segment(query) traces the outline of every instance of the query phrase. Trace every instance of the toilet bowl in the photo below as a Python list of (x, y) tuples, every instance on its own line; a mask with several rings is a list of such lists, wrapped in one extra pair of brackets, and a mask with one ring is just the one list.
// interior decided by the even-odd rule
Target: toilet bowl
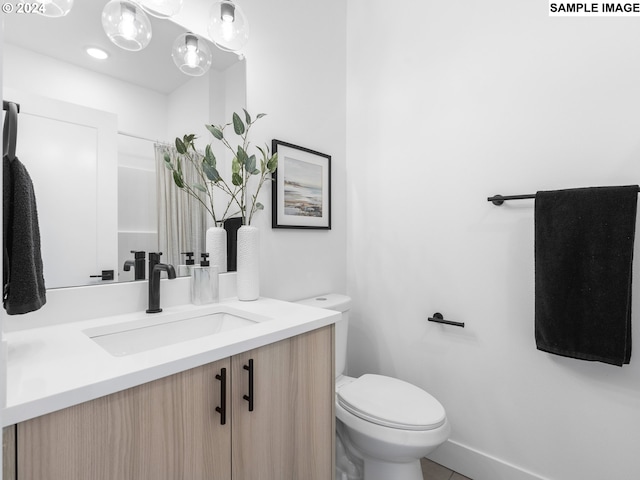
[(336, 417), (347, 437), (345, 447), (352, 455), (360, 459), (364, 466), (364, 480), (423, 480), (420, 460), (449, 438), (450, 427), (444, 408), (433, 396), (416, 386), (398, 379), (382, 375), (366, 374), (358, 378), (345, 376), (348, 318), (351, 302), (349, 297), (337, 294), (329, 294), (298, 302), (306, 305), (340, 311), (342, 316), (335, 326), (336, 349), (336, 384), (335, 405)]

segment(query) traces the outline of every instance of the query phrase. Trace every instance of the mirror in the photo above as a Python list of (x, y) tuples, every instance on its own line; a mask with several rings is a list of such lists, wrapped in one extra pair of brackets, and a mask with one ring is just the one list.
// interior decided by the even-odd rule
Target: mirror
[[(3, 99), (19, 103), (17, 155), (32, 177), (37, 199), (46, 287), (53, 288), (102, 283), (102, 271), (115, 270), (115, 281), (134, 280), (134, 269), (123, 271), (124, 262), (135, 259), (131, 251), (159, 251), (155, 144), (172, 144), (175, 137), (188, 133), (198, 134), (204, 147), (211, 137), (203, 125), (223, 123), (245, 105), (246, 94), (245, 63), (234, 54), (222, 51), (210, 44), (214, 62), (208, 73), (201, 77), (190, 77), (179, 71), (171, 57), (172, 42), (187, 29), (170, 21), (151, 17), (153, 35), (149, 45), (140, 52), (125, 51), (112, 44), (102, 29), (101, 13), (106, 1), (77, 1), (68, 16), (50, 19), (39, 15), (4, 15)], [(108, 60), (98, 61), (88, 56), (84, 50), (89, 46), (102, 48), (110, 54)], [(165, 252), (161, 261), (177, 264)], [(180, 249), (192, 250), (188, 244)]]

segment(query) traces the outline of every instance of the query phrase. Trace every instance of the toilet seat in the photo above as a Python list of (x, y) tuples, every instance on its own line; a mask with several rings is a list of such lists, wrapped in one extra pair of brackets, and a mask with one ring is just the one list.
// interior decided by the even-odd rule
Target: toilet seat
[(446, 416), (444, 408), (433, 396), (416, 386), (398, 379), (380, 375), (366, 374), (338, 389), (337, 394), (338, 403), (348, 412), (364, 420), (382, 426), (401, 430), (420, 431), (432, 430), (440, 427), (446, 422)]

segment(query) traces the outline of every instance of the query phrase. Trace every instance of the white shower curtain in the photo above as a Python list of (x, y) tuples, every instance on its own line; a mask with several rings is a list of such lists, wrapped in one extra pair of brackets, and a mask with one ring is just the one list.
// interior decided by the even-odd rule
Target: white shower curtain
[[(168, 263), (176, 267), (184, 263), (184, 256), (181, 252), (194, 252), (194, 258), (197, 265), (201, 253), (205, 251), (205, 233), (208, 226), (208, 214), (203, 206), (195, 199), (177, 187), (173, 180), (172, 171), (165, 167), (164, 153), (168, 153), (175, 165), (178, 154), (174, 146), (155, 144), (156, 171), (158, 199), (158, 235), (159, 251), (163, 253), (161, 259), (162, 263)], [(190, 162), (182, 162), (183, 175), (185, 182), (191, 185), (196, 182), (197, 174)]]

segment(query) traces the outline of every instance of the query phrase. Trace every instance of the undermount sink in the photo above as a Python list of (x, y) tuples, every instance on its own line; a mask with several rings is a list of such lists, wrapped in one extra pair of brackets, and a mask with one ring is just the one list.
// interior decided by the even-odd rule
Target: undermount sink
[(144, 318), (113, 325), (92, 328), (82, 331), (109, 353), (115, 356), (125, 356), (202, 337), (238, 329), (258, 323), (262, 319), (251, 319), (234, 313), (222, 312), (217, 312), (191, 316), (171, 316), (155, 319)]

